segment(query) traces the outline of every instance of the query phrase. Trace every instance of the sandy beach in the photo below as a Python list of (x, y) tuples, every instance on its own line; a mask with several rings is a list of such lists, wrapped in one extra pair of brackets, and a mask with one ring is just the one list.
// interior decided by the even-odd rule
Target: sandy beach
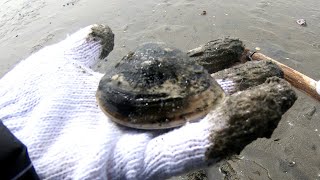
[[(17, 63), (43, 47), (61, 41), (68, 35), (90, 24), (101, 23), (109, 25), (115, 34), (115, 48), (106, 59), (99, 62), (95, 67), (97, 71), (104, 72), (140, 43), (154, 41), (162, 41), (186, 51), (217, 38), (228, 36), (240, 38), (250, 49), (260, 48), (263, 53), (317, 80), (320, 79), (320, 0), (290, 1), (272, 0), (235, 0), (231, 1), (219, 0), (210, 1), (182, 0), (151, 0), (147, 1), (121, 0), (75, 0), (71, 1), (15, 0), (0, 0), (0, 7), (0, 71), (0, 78)], [(206, 170), (208, 179), (276, 179), (320, 179), (320, 103), (297, 90), (299, 98), (294, 105), (284, 116), (270, 139), (259, 139), (246, 147), (240, 155)], [(296, 20), (302, 18), (307, 20), (307, 26), (303, 27), (297, 24)]]

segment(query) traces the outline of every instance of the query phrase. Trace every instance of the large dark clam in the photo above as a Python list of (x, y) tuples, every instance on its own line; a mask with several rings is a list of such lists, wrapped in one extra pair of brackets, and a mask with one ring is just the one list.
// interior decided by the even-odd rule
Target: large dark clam
[(112, 72), (107, 73), (100, 81), (96, 96), (100, 106), (104, 113), (110, 117), (114, 121), (125, 126), (142, 129), (162, 129), (180, 126), (188, 122), (195, 121), (204, 116), (218, 104), (223, 99), (225, 95), (222, 89), (204, 68), (190, 60), (187, 54), (175, 48), (169, 47), (162, 43), (148, 43), (138, 47), (135, 51), (125, 56)]

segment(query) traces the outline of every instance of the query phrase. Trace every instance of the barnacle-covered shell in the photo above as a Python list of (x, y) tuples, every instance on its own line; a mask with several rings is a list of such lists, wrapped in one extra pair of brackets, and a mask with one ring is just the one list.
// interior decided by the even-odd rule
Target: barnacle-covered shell
[(187, 54), (175, 48), (169, 47), (162, 43), (148, 43), (140, 46), (133, 52), (124, 57), (112, 72), (106, 73), (100, 81), (96, 96), (100, 106), (104, 113), (110, 117), (114, 121), (125, 126), (142, 129), (162, 129), (180, 126), (191, 121), (195, 121), (204, 116), (219, 102), (224, 98), (224, 92), (217, 83), (203, 67), (191, 61)]

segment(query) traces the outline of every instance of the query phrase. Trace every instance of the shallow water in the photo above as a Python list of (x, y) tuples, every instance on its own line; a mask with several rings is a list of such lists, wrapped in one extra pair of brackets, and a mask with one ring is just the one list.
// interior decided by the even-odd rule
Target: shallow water
[[(210, 40), (225, 36), (237, 37), (244, 41), (248, 48), (261, 47), (261, 52), (280, 61), (315, 79), (320, 79), (320, 0), (314, 0), (216, 0), (212, 1), (208, 0), (201, 1), (193, 0), (150, 0), (146, 1), (134, 0), (76, 0), (72, 1), (36, 0), (0, 0), (0, 77), (10, 70), (16, 63), (45, 46), (59, 41), (65, 38), (67, 34), (94, 23), (104, 23), (111, 27), (116, 36), (114, 51), (108, 57), (108, 61), (116, 61), (120, 59), (130, 50), (134, 49), (139, 43), (149, 41), (164, 41), (183, 50), (191, 49)], [(238, 172), (238, 176), (243, 179), (320, 179), (320, 140), (319, 103), (299, 92), (299, 99), (294, 106), (283, 118), (271, 139), (260, 139), (247, 147), (241, 154), (242, 159), (234, 162), (231, 166)], [(301, 18), (307, 19), (307, 27), (301, 27), (295, 21)], [(104, 72), (107, 65), (101, 61), (98, 70)], [(205, 10), (207, 15), (200, 15)], [(214, 172), (209, 176), (217, 176)]]

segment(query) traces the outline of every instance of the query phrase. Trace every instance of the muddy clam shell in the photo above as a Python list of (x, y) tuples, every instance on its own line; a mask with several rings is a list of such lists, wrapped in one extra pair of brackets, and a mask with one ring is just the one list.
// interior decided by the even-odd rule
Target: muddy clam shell
[(126, 56), (115, 66), (114, 70), (105, 74), (100, 81), (96, 95), (99, 105), (102, 110), (111, 120), (124, 126), (141, 129), (163, 129), (177, 127), (189, 122), (195, 121), (206, 115), (211, 110), (221, 101), (225, 95), (222, 89), (218, 84), (203, 67), (190, 60), (187, 54), (175, 48), (170, 47), (163, 43), (147, 43), (140, 46), (133, 52), (131, 52)]

